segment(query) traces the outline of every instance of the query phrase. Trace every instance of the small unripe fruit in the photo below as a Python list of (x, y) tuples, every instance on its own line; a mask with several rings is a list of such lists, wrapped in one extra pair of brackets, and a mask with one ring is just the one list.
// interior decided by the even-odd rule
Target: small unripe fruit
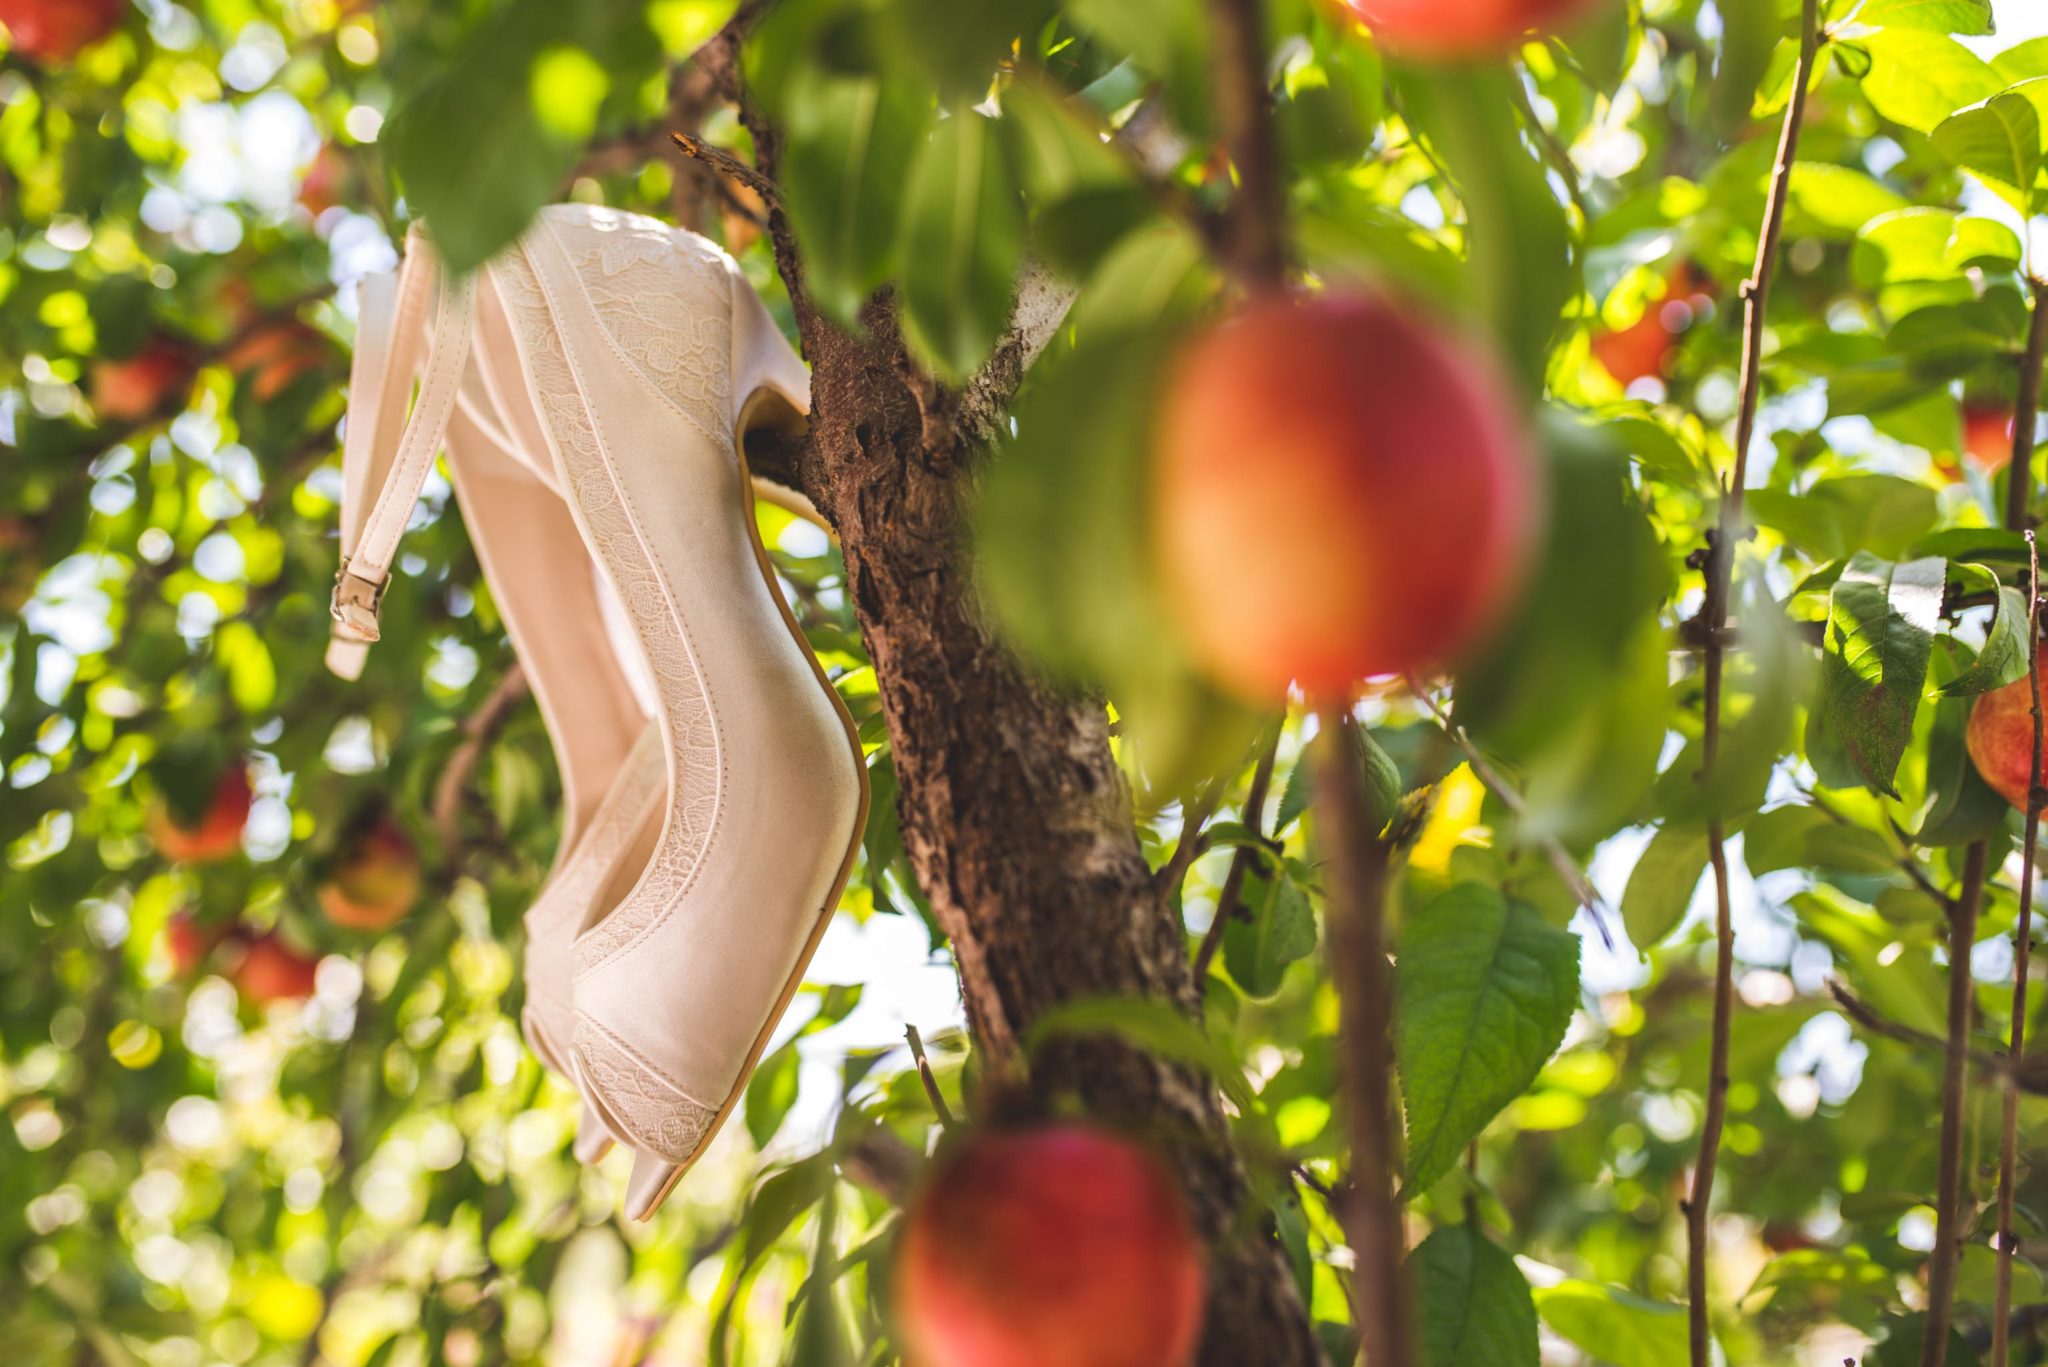
[(417, 900), (420, 889), (420, 863), (410, 839), (396, 823), (384, 818), (362, 833), (317, 892), (319, 904), (331, 922), (346, 929), (381, 931), (401, 921)]
[(0, 24), (4, 24), (13, 50), (45, 66), (65, 63), (86, 47), (106, 36), (118, 25), (127, 0), (0, 0)]
[(1404, 55), (1443, 59), (1469, 58), (1494, 55), (1513, 50), (1530, 37), (1553, 32), (1593, 9), (1600, 0), (1347, 0), (1351, 8), (1371, 31), (1375, 40), (1390, 50)]
[(1511, 391), (1484, 355), (1377, 296), (1269, 297), (1195, 339), (1179, 358), (1160, 404), (1152, 488), (1160, 584), (1197, 662), (1232, 691), (1263, 705), (1282, 699), (1291, 680), (1313, 696), (1339, 696), (1360, 678), (1422, 670), (1465, 654), (1501, 608), (1534, 522), (1534, 481), (1526, 435)]
[(895, 1282), (898, 1327), (909, 1367), (1185, 1367), (1199, 1340), (1204, 1304), (1205, 1266), (1178, 1189), (1155, 1158), (1132, 1142), (1094, 1128), (1072, 1124), (972, 1136), (946, 1158), (909, 1213), (899, 1245)]
[(121, 359), (95, 359), (88, 368), (88, 392), (94, 410), (103, 419), (121, 422), (138, 422), (159, 412), (173, 396), (181, 395), (193, 378), (195, 366), (185, 348), (168, 338), (150, 339), (137, 354)]
[(166, 858), (188, 862), (211, 862), (229, 857), (240, 848), (241, 834), (251, 808), (252, 795), (244, 769), (237, 763), (224, 770), (217, 781), (210, 803), (195, 823), (185, 825), (161, 800), (151, 806), (147, 826), (154, 842)]
[[(2033, 696), (2030, 678), (2023, 678), (1979, 696), (1973, 704), (1966, 729), (1966, 746), (1971, 759), (1986, 783), (2022, 812), (2027, 807), (2030, 788), (2040, 780), (2033, 775)], [(2037, 668), (2048, 667), (2048, 645), (2037, 645)], [(2044, 701), (2048, 701), (2048, 680), (2044, 680)]]
[(302, 1000), (312, 995), (316, 985), (317, 961), (295, 949), (274, 934), (265, 934), (250, 940), (228, 975), (246, 1001), (259, 1007), (282, 1001)]

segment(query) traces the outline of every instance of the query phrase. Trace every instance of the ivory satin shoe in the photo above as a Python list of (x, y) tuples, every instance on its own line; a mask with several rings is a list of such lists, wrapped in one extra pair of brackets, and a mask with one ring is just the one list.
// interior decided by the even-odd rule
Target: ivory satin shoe
[[(506, 427), (537, 426), (553, 466), (551, 488), (622, 611), (627, 641), (650, 682), (662, 773), (638, 820), (633, 820), (632, 762), (621, 761), (616, 827), (625, 834), (592, 902), (574, 942), (567, 1061), (604, 1128), (636, 1150), (626, 1209), (635, 1219), (650, 1215), (732, 1112), (827, 923), (858, 847), (868, 794), (855, 728), (776, 590), (755, 529), (740, 434), (755, 423), (794, 421), (807, 407), (807, 376), (732, 261), (705, 240), (647, 219), (582, 205), (549, 208), (521, 242), (466, 281), (437, 280), (435, 320), (418, 399), (397, 444), (385, 497), (417, 489), (461, 389), (490, 396)], [(388, 571), (399, 521), (369, 519), (337, 587), (336, 616), (343, 638), (375, 632), (372, 604)], [(406, 270), (432, 258), (416, 233)]]
[[(502, 404), (462, 353), (445, 349), (435, 357), (445, 367), (461, 367), (447, 412), (446, 466), (484, 576), (550, 736), (563, 793), (563, 822), (555, 862), (526, 918), (527, 1001), (521, 1020), (530, 1044), (546, 1066), (574, 1082), (566, 1051), (572, 1023), (569, 988), (573, 943), (624, 841), (619, 829), (636, 821), (661, 773), (659, 730), (651, 724), (652, 689), (640, 676), (636, 649), (618, 650), (623, 612), (582, 546), (580, 532), (552, 484), (554, 467), (539, 429)], [(335, 638), (327, 656), (335, 672), (354, 679), (365, 663), (382, 589), (368, 595), (369, 625), (344, 597), (351, 565), (360, 570), (374, 559), (388, 564), (426, 469), (400, 462), (399, 428), (414, 383), (422, 380), (441, 302), (431, 268), (414, 260), (398, 273), (367, 277), (362, 285), (345, 446), (341, 529), (345, 573), (337, 578)], [(595, 1162), (612, 1141), (586, 1105), (577, 1138), (578, 1157)]]

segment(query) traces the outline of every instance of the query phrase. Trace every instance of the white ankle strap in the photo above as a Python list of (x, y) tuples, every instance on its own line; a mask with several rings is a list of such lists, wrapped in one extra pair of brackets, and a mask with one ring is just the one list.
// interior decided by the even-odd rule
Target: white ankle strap
[[(406, 255), (398, 271), (362, 280), (357, 339), (351, 373), (349, 414), (344, 436), (340, 540), (343, 553), (331, 600), (332, 636), (326, 659), (331, 671), (351, 680), (361, 673), (369, 644), (379, 639), (378, 612), (398, 546), (445, 435), (469, 352), (475, 276), (450, 281), (417, 225), (408, 235)], [(431, 296), (436, 313), (429, 336), (423, 317)], [(418, 398), (406, 412), (414, 379), (420, 382)]]

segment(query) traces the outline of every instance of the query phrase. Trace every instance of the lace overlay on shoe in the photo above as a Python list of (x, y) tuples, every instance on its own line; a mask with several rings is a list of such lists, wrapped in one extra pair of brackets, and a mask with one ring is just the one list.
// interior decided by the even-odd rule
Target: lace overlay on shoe
[(647, 383), (677, 412), (719, 445), (729, 441), (731, 344), (730, 287), (724, 259), (710, 243), (640, 216), (593, 208), (586, 213), (554, 219), (552, 226), (609, 336)]
[(714, 831), (724, 775), (716, 719), (705, 684), (696, 667), (681, 616), (647, 559), (563, 346), (542, 279), (521, 245), (498, 257), (490, 267), (520, 335), (541, 415), (560, 451), (565, 473), (593, 548), (604, 565), (647, 656), (667, 722), (671, 759), (667, 829), (633, 894), (575, 942), (576, 976), (582, 977), (622, 953), (661, 924), (690, 887)]
[(580, 1017), (574, 1050), (578, 1071), (586, 1087), (602, 1096), (602, 1104), (634, 1147), (673, 1163), (687, 1163), (704, 1141), (717, 1112), (684, 1094), (627, 1045), (586, 1017)]

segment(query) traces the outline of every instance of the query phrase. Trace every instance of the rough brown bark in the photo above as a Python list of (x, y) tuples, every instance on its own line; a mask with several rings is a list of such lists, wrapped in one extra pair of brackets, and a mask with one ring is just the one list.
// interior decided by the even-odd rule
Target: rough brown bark
[[(871, 300), (856, 338), (817, 313), (805, 295), (802, 258), (787, 220), (773, 208), (769, 227), (812, 371), (813, 419), (807, 442), (756, 462), (756, 472), (791, 483), (811, 498), (839, 535), (861, 633), (875, 668), (899, 786), (899, 815), (907, 854), (957, 957), (971, 1029), (993, 1071), (1020, 1063), (1031, 1026), (1060, 1003), (1107, 997), (1163, 999), (1193, 1013), (1200, 1006), (1183, 927), (1153, 879), (1138, 841), (1130, 796), (1111, 752), (1101, 703), (1060, 693), (1033, 677), (994, 639), (978, 609), (962, 531), (980, 440), (1015, 389), (1041, 338), (1018, 329), (962, 394), (950, 394), (917, 368), (902, 343), (888, 296)], [(1042, 1098), (1076, 1097), (1090, 1113), (1151, 1134), (1172, 1159), (1212, 1253), (1209, 1314), (1200, 1361), (1217, 1366), (1317, 1364), (1322, 1357), (1269, 1218), (1256, 1207), (1213, 1080), (1104, 1035), (1055, 1038), (1031, 1056), (1030, 1091)], [(773, 178), (780, 138), (737, 90), (730, 46), (711, 49), (754, 140), (757, 169)]]

